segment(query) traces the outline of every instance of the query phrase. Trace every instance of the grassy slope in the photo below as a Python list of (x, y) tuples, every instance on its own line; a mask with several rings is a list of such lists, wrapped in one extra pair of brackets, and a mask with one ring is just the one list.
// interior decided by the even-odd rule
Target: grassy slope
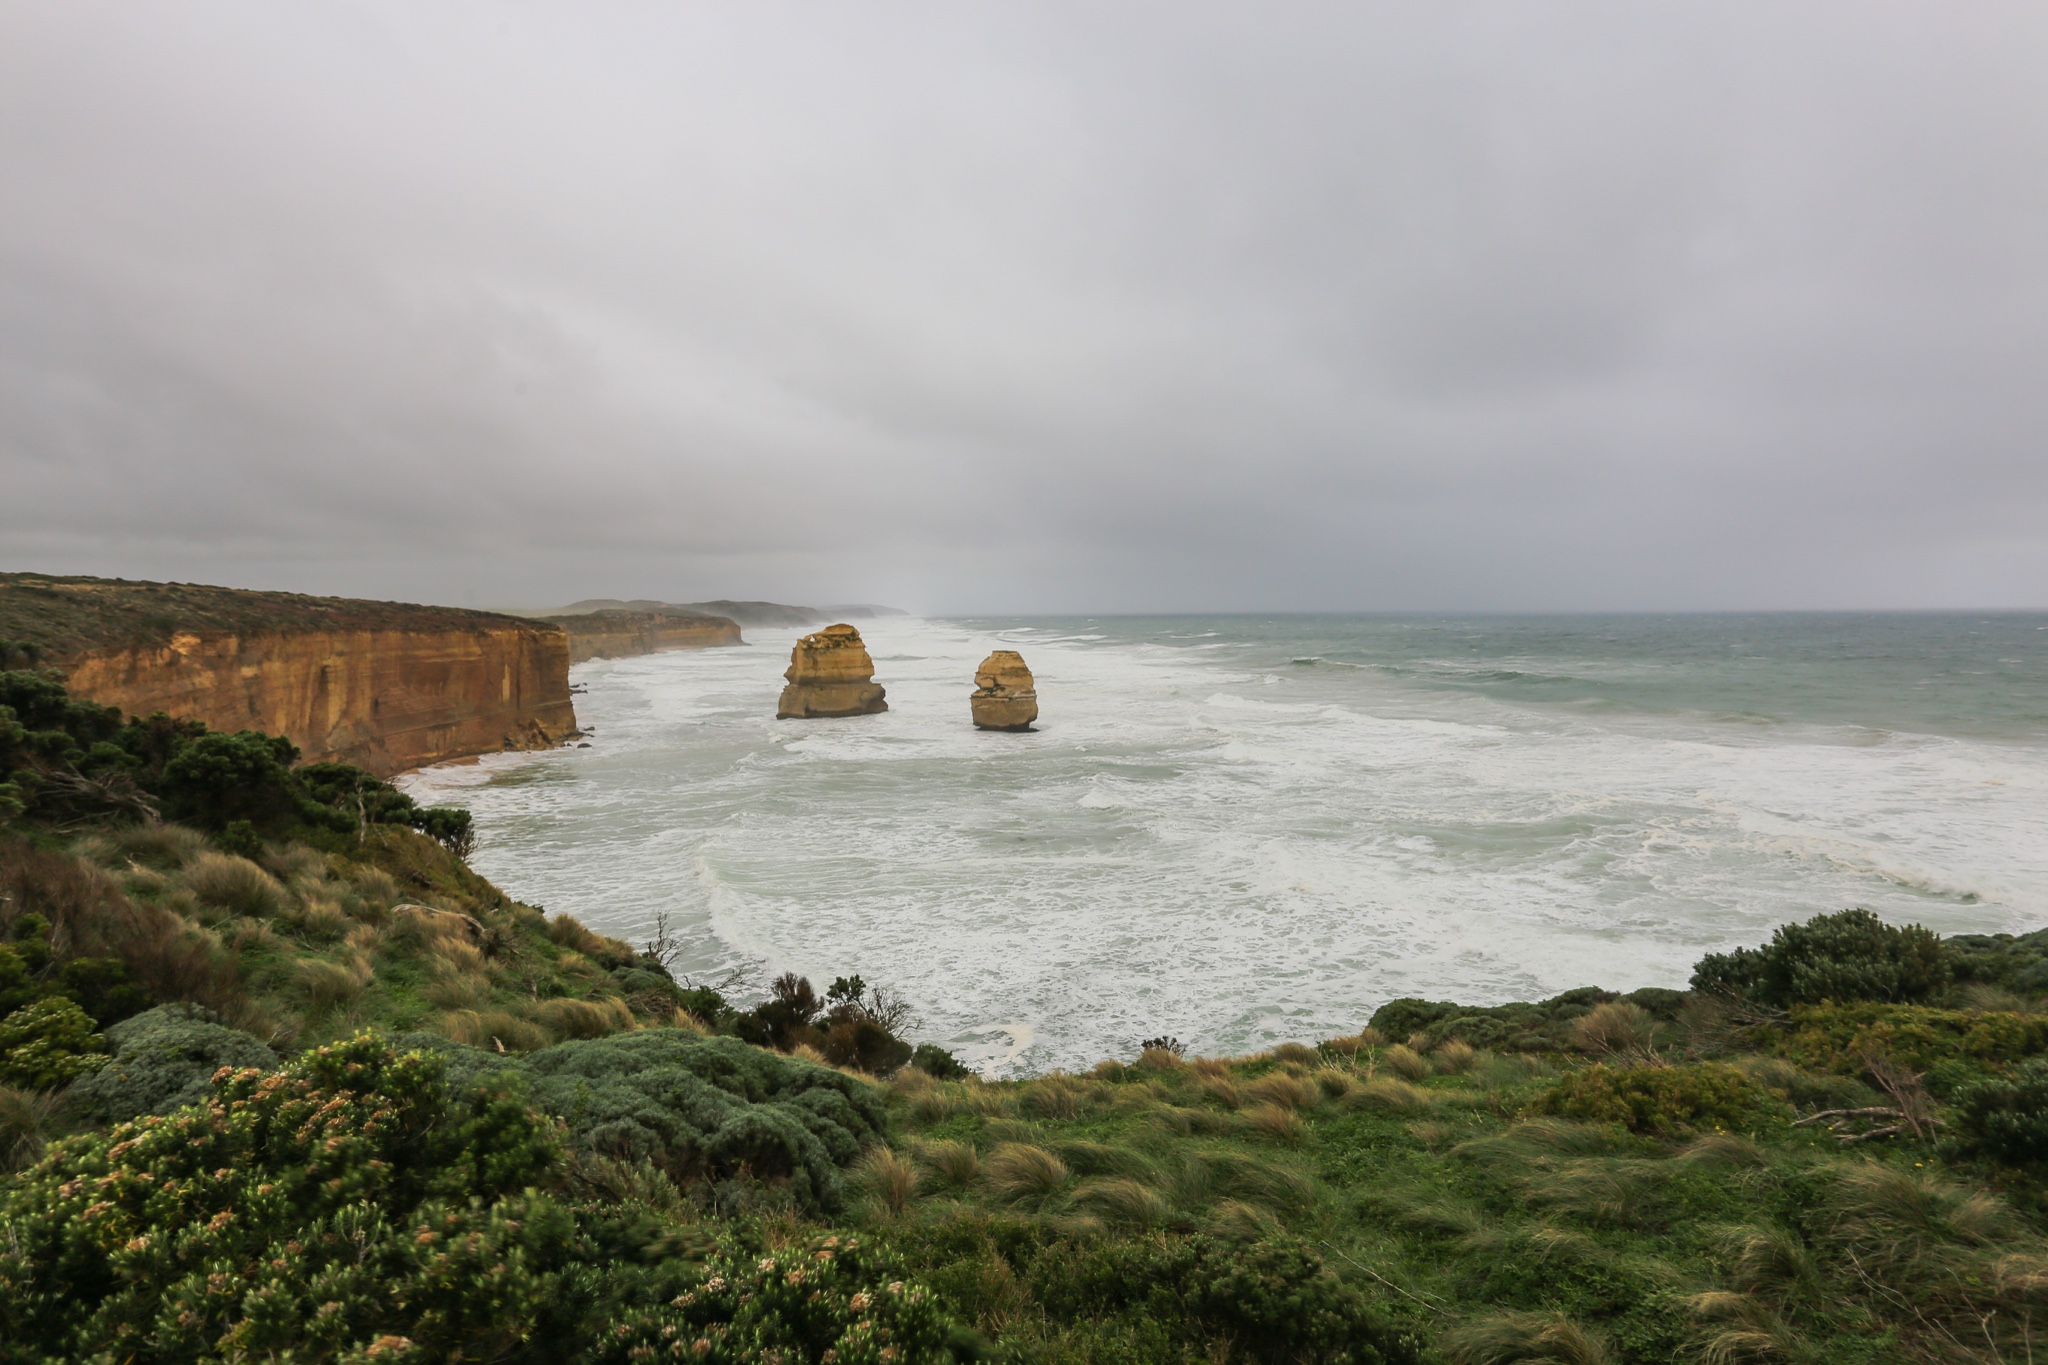
[(0, 573), (0, 642), (31, 646), (53, 661), (88, 649), (165, 644), (176, 631), (221, 635), (284, 630), (449, 630), (502, 628), (533, 623), (500, 614), (451, 608), (194, 585), (18, 573)]
[[(1184, 1060), (1156, 1050), (1137, 1063), (1019, 1082), (939, 1081), (909, 1069), (888, 1081), (892, 1145), (870, 1151), (853, 1172), (860, 1200), (832, 1226), (862, 1229), (893, 1247), (957, 1314), (1018, 1360), (1125, 1362), (1231, 1358), (1229, 1341), (1164, 1318), (1124, 1293), (1165, 1239), (1201, 1232), (1226, 1241), (1299, 1238), (1444, 1360), (1711, 1361), (2025, 1361), (2034, 1315), (2048, 1322), (2048, 1250), (2036, 1221), (1965, 1172), (1944, 1171), (1931, 1146), (1905, 1141), (1849, 1147), (1776, 1116), (1737, 1132), (1635, 1137), (1615, 1128), (1528, 1117), (1529, 1107), (1584, 1057), (1478, 1053), (1453, 1042), (1429, 1055), (1359, 1037), (1235, 1060)], [(89, 833), (70, 842), (105, 888), (176, 918), (180, 933), (232, 961), (239, 981), (229, 1020), (284, 1047), (304, 1047), (370, 1027), (392, 1032), (423, 1028), (482, 1046), (521, 1050), (572, 1037), (677, 1023), (671, 1001), (637, 1000), (604, 965), (626, 947), (510, 899), (427, 838), (388, 826), (341, 854), (274, 844), (257, 864), (222, 853), (188, 830)], [(704, 1201), (645, 1170), (627, 1195), (682, 1221), (712, 1218)], [(1852, 1085), (1771, 1062), (1752, 1069), (1808, 1109)], [(768, 1244), (793, 1244), (821, 1230), (766, 1193), (749, 1215)]]

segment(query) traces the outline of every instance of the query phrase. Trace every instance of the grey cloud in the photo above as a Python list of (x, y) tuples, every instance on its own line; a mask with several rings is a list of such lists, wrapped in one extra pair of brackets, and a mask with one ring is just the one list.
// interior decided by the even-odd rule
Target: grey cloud
[(2038, 97), (2048, 18), (2037, 6), (1235, 5), (225, 5), (150, 10), (26, 2), (0, 16), (0, 560), (21, 565), (494, 604), (596, 595), (891, 600), (932, 610), (2047, 605), (2048, 114)]

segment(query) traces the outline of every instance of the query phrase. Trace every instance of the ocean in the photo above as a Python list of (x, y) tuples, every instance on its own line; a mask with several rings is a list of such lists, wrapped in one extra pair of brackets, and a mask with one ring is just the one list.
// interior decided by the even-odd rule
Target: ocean
[[(1540, 998), (1579, 985), (1682, 987), (1701, 954), (1765, 940), (1778, 923), (1855, 905), (1946, 933), (2019, 931), (2048, 926), (2048, 614), (1554, 616), (1239, 616), (860, 621), (892, 709), (878, 717), (778, 722), (773, 713), (794, 632), (748, 631), (748, 646), (579, 664), (572, 675), (591, 747), (493, 756), (404, 778), (416, 799), (469, 806), (478, 821), (477, 868), (513, 894), (639, 944), (663, 915), (678, 945), (677, 972), (757, 996), (776, 972), (860, 977), (906, 996), (920, 1019), (913, 1036), (947, 1045), (991, 1075), (1085, 1067), (1162, 1034), (1216, 1055), (1356, 1031), (1384, 1000), (1407, 995), (1481, 1003)], [(996, 647), (1019, 649), (1037, 676), (1042, 721), (1030, 735), (974, 731), (966, 702), (975, 663)]]

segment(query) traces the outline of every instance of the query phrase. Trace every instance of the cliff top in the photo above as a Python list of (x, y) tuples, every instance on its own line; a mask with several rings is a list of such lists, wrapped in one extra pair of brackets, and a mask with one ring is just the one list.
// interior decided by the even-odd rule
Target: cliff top
[(546, 629), (546, 625), (497, 613), (454, 608), (197, 585), (16, 572), (0, 574), (0, 642), (31, 646), (47, 659), (56, 660), (90, 649), (166, 644), (175, 633), (210, 635), (322, 630), (452, 630), (501, 629), (511, 626)]
[(558, 609), (519, 614), (560, 622), (564, 617), (623, 611), (683, 616), (711, 616), (730, 620), (742, 626), (767, 627), (802, 627), (822, 623), (830, 618), (812, 608), (760, 601), (719, 600), (693, 603), (672, 603), (649, 599), (586, 599)]

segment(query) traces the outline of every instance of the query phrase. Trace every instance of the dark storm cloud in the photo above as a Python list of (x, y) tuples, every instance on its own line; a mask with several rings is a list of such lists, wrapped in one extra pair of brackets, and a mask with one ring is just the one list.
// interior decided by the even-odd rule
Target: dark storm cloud
[(486, 603), (544, 603), (593, 594), (895, 599), (927, 609), (2048, 605), (2048, 101), (2048, 12), (2037, 6), (1239, 5), (98, 5), (15, 3), (0, 21), (0, 560), (29, 566)]

